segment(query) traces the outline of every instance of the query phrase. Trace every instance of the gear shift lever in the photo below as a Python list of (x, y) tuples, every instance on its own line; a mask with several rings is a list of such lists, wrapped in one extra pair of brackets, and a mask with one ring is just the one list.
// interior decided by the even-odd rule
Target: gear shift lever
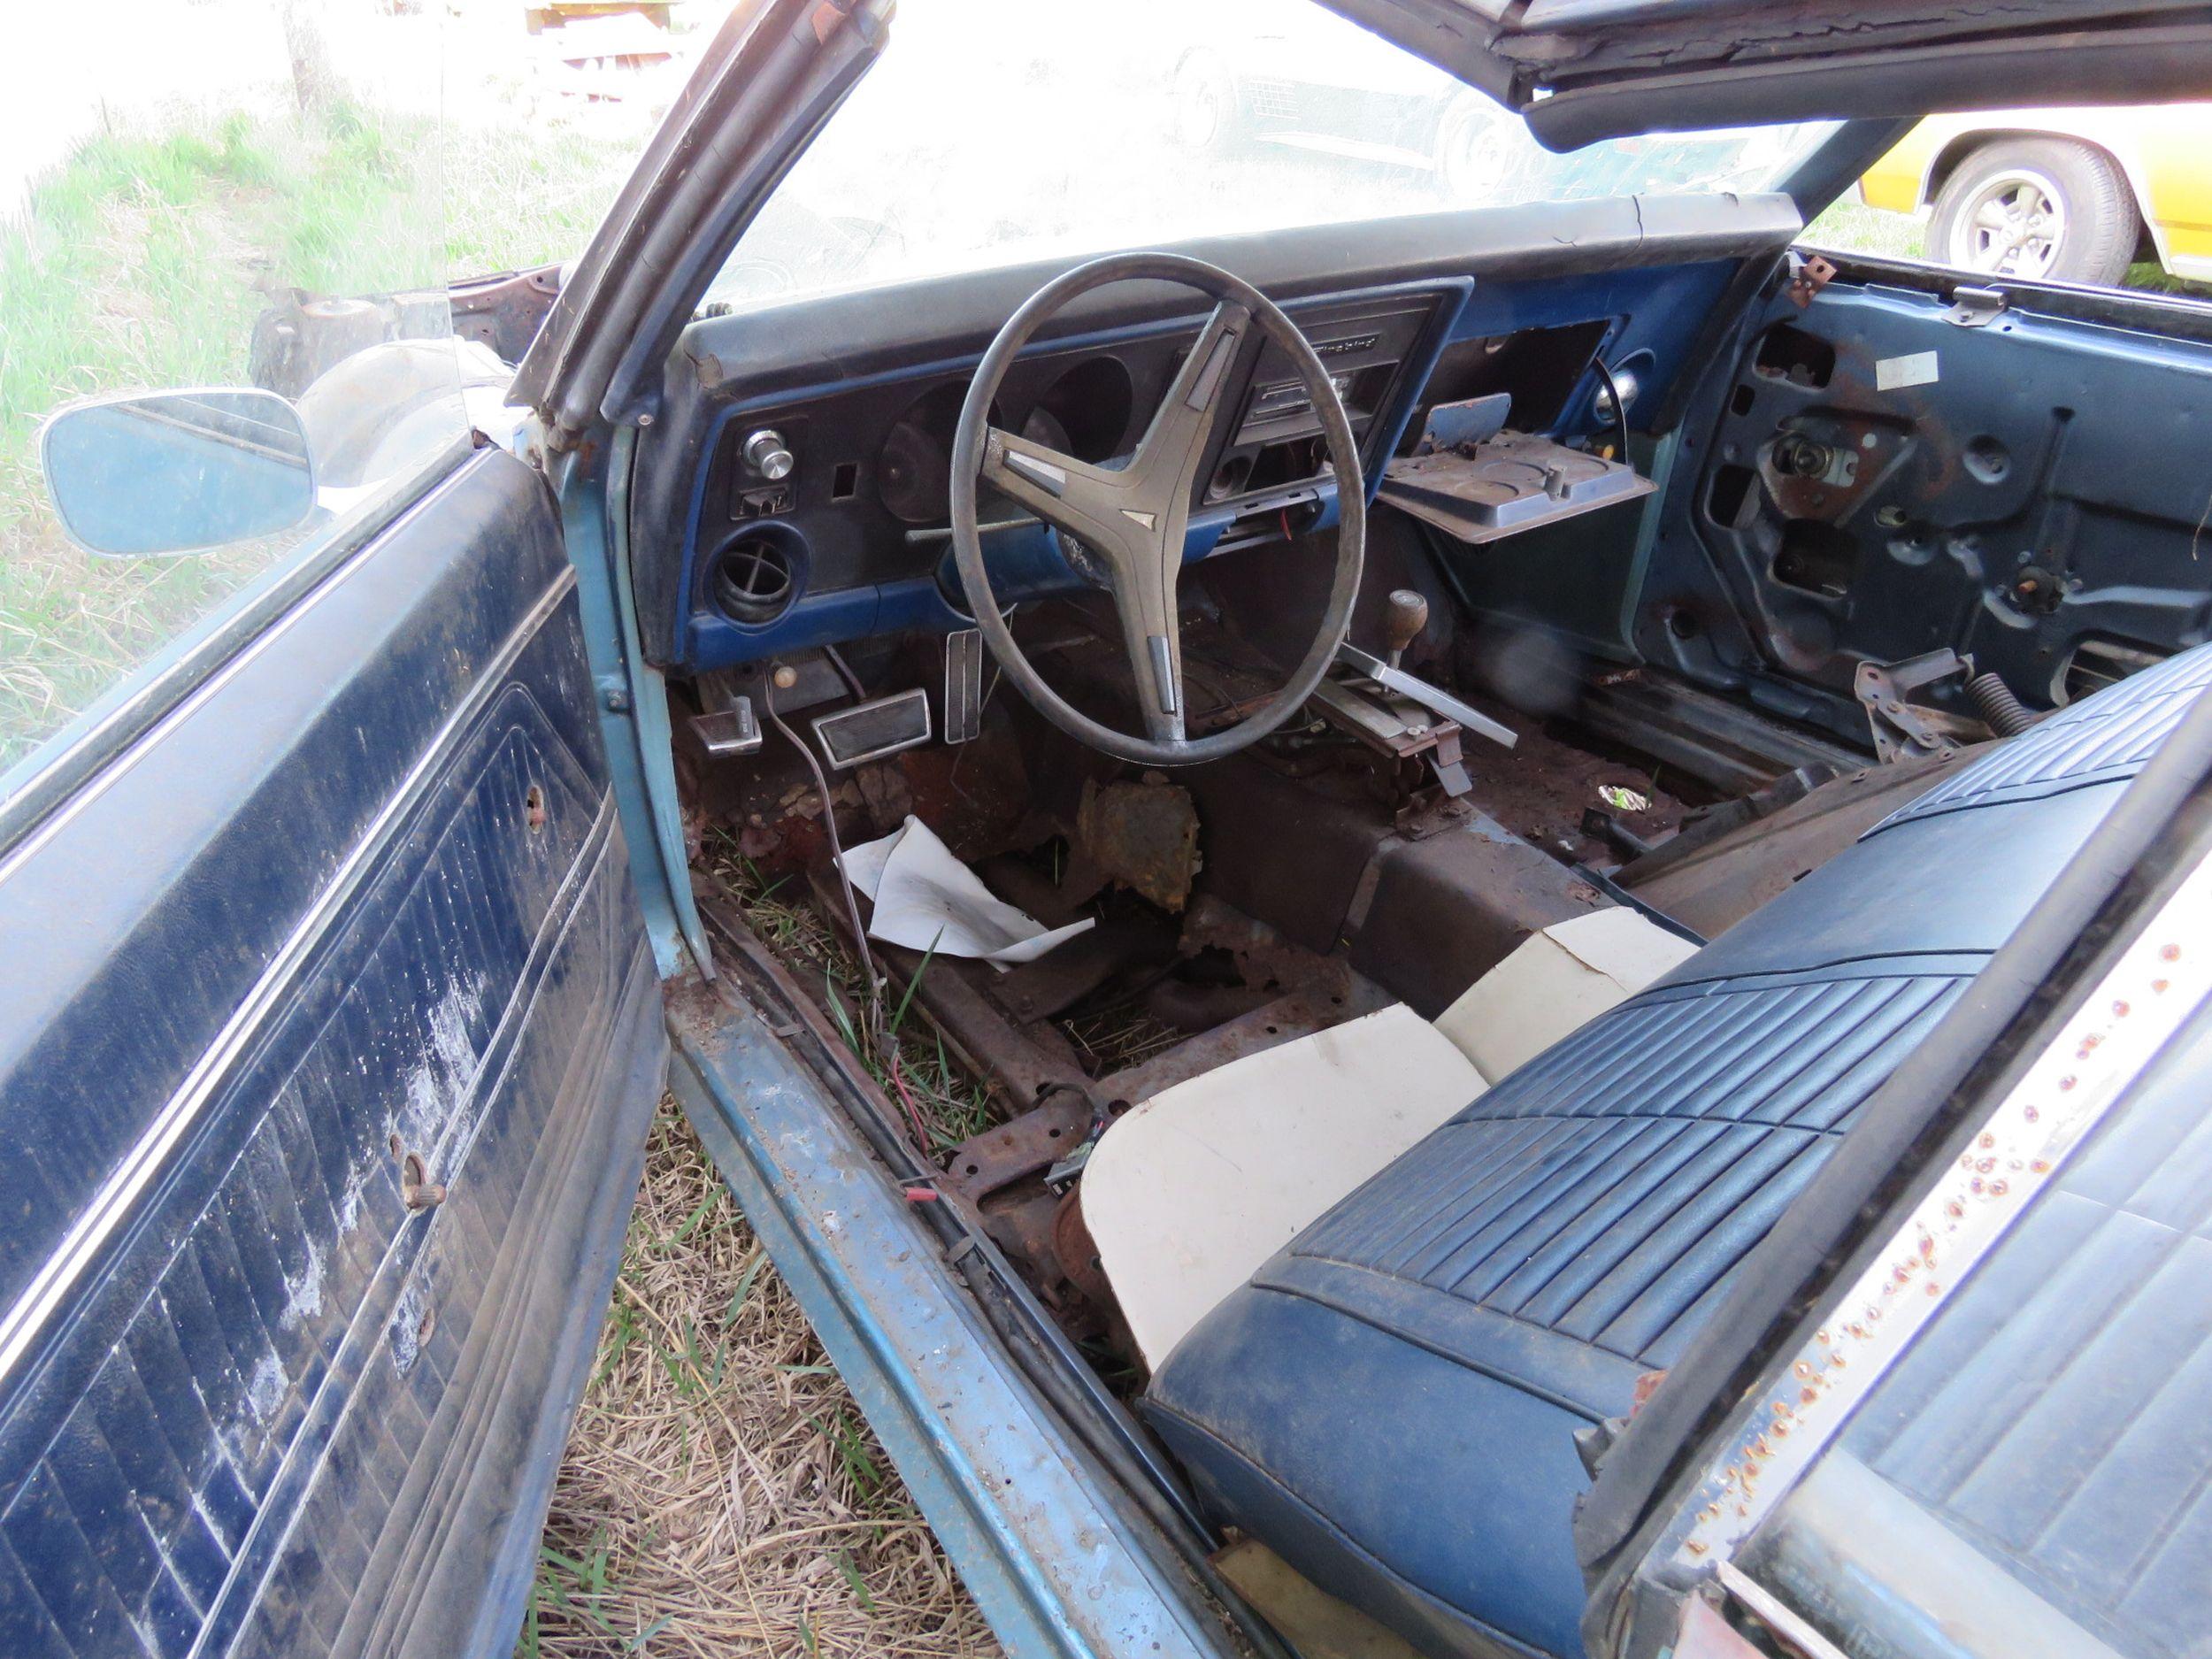
[(1425, 597), (1416, 590), (1399, 588), (1387, 595), (1384, 634), (1389, 666), (1399, 667), (1405, 649), (1420, 635), (1429, 619), (1429, 605)]

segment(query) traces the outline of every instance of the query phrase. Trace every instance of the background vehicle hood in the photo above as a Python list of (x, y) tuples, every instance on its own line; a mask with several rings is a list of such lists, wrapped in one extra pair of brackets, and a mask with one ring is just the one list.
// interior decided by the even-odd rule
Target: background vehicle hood
[(1860, 117), (1897, 117), (2034, 102), (2055, 104), (2165, 101), (2212, 95), (2212, 20), (2187, 0), (2016, 0), (1999, 9), (1970, 0), (1321, 0), (1324, 4), (1470, 82), (1526, 117), (1538, 140), (1559, 150), (1632, 133)]

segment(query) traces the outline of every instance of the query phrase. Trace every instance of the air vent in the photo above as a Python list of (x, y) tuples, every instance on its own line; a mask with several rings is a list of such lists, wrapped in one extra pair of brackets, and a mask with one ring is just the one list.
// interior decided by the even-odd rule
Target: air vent
[(713, 598), (718, 608), (734, 622), (755, 626), (773, 622), (786, 613), (797, 596), (800, 579), (797, 540), (787, 531), (764, 527), (738, 535), (717, 554), (710, 578)]

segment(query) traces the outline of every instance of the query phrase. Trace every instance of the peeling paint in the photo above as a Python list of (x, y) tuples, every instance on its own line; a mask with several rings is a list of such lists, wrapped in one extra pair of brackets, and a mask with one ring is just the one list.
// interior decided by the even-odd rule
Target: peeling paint
[(273, 1353), (265, 1353), (256, 1363), (247, 1380), (245, 1402), (256, 1422), (265, 1425), (283, 1402), (287, 1379), (280, 1363)]
[(319, 1315), (324, 1308), (323, 1287), (326, 1264), (322, 1247), (311, 1235), (303, 1240), (307, 1258), (299, 1275), (288, 1277), (285, 1282), (286, 1304), (280, 1315), (280, 1325), (288, 1331)]
[(476, 974), (465, 982), (449, 985), (429, 1015), (428, 1043), (421, 1059), (406, 1071), (403, 1106), (388, 1128), (411, 1146), (434, 1147), (468, 1103), (479, 1061), (471, 1036), (480, 1014), (484, 987), (483, 977)]

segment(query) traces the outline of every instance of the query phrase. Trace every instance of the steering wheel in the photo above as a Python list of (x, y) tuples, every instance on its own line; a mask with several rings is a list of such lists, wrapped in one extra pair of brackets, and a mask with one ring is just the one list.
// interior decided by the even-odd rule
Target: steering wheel
[[(1217, 759), (1256, 742), (1286, 721), (1316, 691), (1347, 634), (1363, 557), (1364, 495), (1353, 433), (1325, 367), (1305, 337), (1275, 303), (1232, 273), (1192, 257), (1154, 251), (1110, 256), (1078, 266), (1041, 288), (1007, 320), (979, 365), (960, 416), (950, 459), (950, 530), (958, 575), (972, 613), (1009, 680), (1060, 730), (1110, 755), (1141, 764), (1174, 767)], [(1234, 366), (1255, 326), (1291, 357), (1318, 416), (1339, 493), (1333, 582), (1317, 636), (1284, 687), (1231, 727), (1194, 739), (1186, 735), (1177, 590), (1191, 500)], [(1120, 467), (1095, 466), (989, 424), (989, 412), (1008, 367), (1041, 325), (1079, 296), (1116, 282), (1143, 280), (1171, 281), (1208, 294), (1217, 303), (1131, 457)], [(979, 539), (977, 503), (979, 476), (1094, 554), (1116, 604), (1147, 730), (1140, 738), (1082, 714), (1047, 685), (1018, 645), (995, 599)]]

